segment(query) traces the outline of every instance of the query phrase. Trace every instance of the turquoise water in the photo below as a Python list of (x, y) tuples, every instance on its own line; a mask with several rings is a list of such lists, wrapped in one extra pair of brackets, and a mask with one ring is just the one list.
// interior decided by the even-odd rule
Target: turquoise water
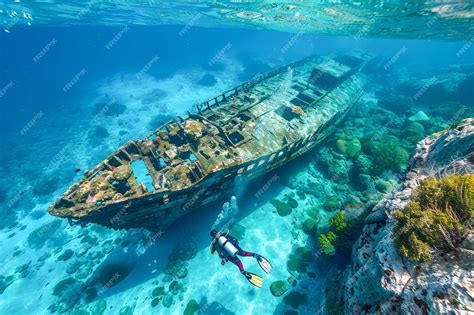
[[(474, 65), (472, 4), (462, 3), (411, 5), (401, 4), (367, 5), (251, 2), (164, 2), (152, 1), (70, 2), (66, 3), (42, 2), (0, 4), (0, 173), (0, 314), (48, 314), (52, 313), (91, 314), (183, 314), (187, 306), (199, 314), (336, 314), (343, 311), (341, 278), (365, 214), (376, 202), (397, 188), (403, 177), (408, 159), (418, 141), (465, 118), (473, 117)], [(339, 54), (359, 50), (381, 57), (371, 82), (335, 132), (307, 154), (247, 185), (236, 185), (234, 200), (223, 199), (189, 212), (166, 230), (152, 231), (137, 229), (115, 231), (96, 224), (70, 226), (67, 221), (47, 214), (48, 206), (89, 170), (128, 140), (143, 138), (164, 122), (184, 114), (196, 104), (269, 70), (311, 55)], [(241, 248), (264, 255), (274, 265), (271, 274), (264, 274), (252, 257), (241, 258), (246, 270), (263, 275), (263, 288), (252, 287), (230, 262), (222, 266), (217, 256), (209, 254), (209, 230), (214, 226), (227, 227), (239, 238)], [(335, 229), (330, 219), (342, 210), (349, 226), (326, 250), (321, 247), (320, 236)], [(153, 189), (146, 173), (139, 179)]]

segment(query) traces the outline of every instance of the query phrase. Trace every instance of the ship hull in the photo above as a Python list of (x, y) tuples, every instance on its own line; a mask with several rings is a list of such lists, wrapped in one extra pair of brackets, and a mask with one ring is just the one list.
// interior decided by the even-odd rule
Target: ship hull
[[(161, 231), (167, 228), (177, 220), (184, 215), (220, 199), (228, 198), (234, 194), (236, 185), (242, 184), (242, 180), (251, 182), (266, 174), (276, 170), (311, 150), (332, 134), (360, 97), (360, 93), (352, 98), (346, 109), (314, 133), (312, 138), (306, 145), (294, 146), (292, 151), (288, 150), (277, 160), (272, 164), (259, 169), (255, 169), (238, 174), (239, 169), (246, 169), (251, 165), (259, 162), (254, 161), (221, 171), (204, 183), (182, 191), (172, 193), (168, 195), (169, 203), (163, 204), (163, 194), (156, 194), (146, 198), (133, 199), (123, 203), (106, 206), (90, 216), (85, 217), (75, 222), (81, 224), (89, 222), (99, 224), (116, 229), (145, 228), (152, 231)], [(268, 159), (270, 155), (262, 157), (262, 160)]]
[[(165, 229), (182, 216), (219, 199), (235, 194), (236, 187), (256, 179), (275, 170), (312, 149), (334, 131), (360, 97), (369, 79), (362, 71), (367, 61), (346, 58), (348, 65), (318, 57), (317, 61), (309, 58), (275, 70), (252, 81), (243, 84), (197, 106), (197, 114), (188, 113), (188, 120), (182, 119), (180, 123), (169, 122), (140, 142), (131, 141), (119, 149), (86, 175), (81, 182), (72, 186), (49, 210), (51, 214), (69, 219), (72, 224), (91, 222), (118, 229), (145, 228), (156, 231)], [(127, 171), (138, 160), (145, 160), (147, 169), (153, 179), (153, 187), (149, 190)], [(127, 188), (120, 193), (120, 183), (127, 183)], [(206, 133), (201, 132), (203, 127), (208, 129)], [(308, 79), (301, 80), (303, 73)], [(270, 93), (264, 89), (273, 89)], [(108, 195), (109, 201), (103, 201)]]

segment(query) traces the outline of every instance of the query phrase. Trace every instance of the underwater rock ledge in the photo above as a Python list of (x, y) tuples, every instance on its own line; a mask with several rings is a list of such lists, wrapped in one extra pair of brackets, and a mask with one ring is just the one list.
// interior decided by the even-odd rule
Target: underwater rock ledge
[(429, 177), (443, 178), (451, 174), (472, 174), (474, 169), (474, 118), (468, 118), (447, 130), (442, 131), (424, 139), (417, 144), (416, 152), (409, 162), (406, 180), (398, 192), (388, 196), (379, 202), (365, 220), (365, 225), (359, 238), (353, 247), (351, 264), (346, 268), (344, 293), (345, 309), (346, 314), (362, 313), (403, 313), (407, 314), (436, 313), (468, 313), (474, 311), (473, 295), (474, 263), (474, 234), (471, 228), (464, 241), (456, 250), (446, 254), (432, 257), (428, 262), (419, 264), (414, 263), (401, 256), (394, 240), (393, 229), (397, 221), (392, 215), (395, 210), (405, 208), (409, 202), (413, 190), (419, 186), (421, 181)]

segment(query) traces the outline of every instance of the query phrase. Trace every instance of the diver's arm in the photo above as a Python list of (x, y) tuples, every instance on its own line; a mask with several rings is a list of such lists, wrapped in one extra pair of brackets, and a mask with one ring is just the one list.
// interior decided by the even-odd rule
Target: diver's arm
[(225, 259), (226, 258), (225, 254), (221, 251), (218, 251), (218, 254), (221, 259)]
[(237, 245), (238, 243), (238, 239), (233, 236), (229, 234), (228, 233), (227, 237), (232, 244)]

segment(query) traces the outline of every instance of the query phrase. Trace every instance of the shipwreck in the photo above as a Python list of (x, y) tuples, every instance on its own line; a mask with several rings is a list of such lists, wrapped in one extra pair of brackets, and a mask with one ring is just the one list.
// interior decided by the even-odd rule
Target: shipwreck
[(73, 185), (47, 209), (51, 215), (70, 219), (71, 224), (91, 222), (114, 228), (135, 228), (142, 227), (154, 230), (164, 229), (185, 213), (230, 194), (239, 180), (250, 180), (278, 168), (312, 148), (334, 130), (353, 104), (359, 99), (370, 76), (366, 69), (372, 57), (363, 53), (353, 53), (345, 55), (313, 56), (281, 67), (246, 82), (196, 106), (195, 110), (187, 113), (187, 118), (179, 117), (164, 124), (144, 139), (127, 142), (93, 169), (86, 172), (83, 179)]

